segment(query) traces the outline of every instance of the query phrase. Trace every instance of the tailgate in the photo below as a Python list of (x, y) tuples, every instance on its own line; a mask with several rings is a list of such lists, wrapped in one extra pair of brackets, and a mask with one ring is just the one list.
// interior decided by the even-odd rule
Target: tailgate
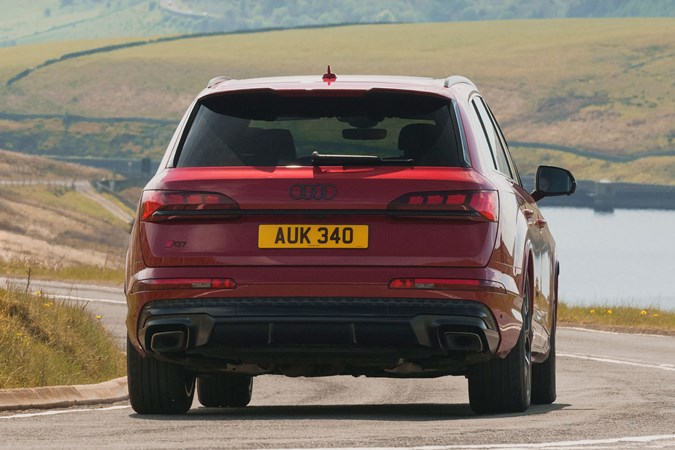
[[(497, 234), (497, 196), (492, 187), (471, 169), (452, 168), (354, 168), (278, 167), (270, 171), (253, 168), (181, 168), (167, 170), (160, 183), (148, 185), (140, 213), (157, 210), (141, 221), (142, 251), (145, 262), (149, 267), (190, 266), (425, 266), (481, 267), (488, 263)], [(228, 209), (224, 212), (207, 204), (215, 198), (226, 199)], [(182, 205), (172, 206), (171, 201), (205, 203), (187, 208)], [(482, 214), (472, 209), (493, 208)]]

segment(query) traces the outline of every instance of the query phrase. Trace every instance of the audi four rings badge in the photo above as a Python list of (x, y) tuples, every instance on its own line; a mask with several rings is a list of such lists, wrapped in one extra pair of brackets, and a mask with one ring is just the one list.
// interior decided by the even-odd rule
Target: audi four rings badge
[(337, 195), (337, 188), (331, 184), (295, 184), (290, 188), (289, 193), (290, 197), (295, 200), (332, 200)]

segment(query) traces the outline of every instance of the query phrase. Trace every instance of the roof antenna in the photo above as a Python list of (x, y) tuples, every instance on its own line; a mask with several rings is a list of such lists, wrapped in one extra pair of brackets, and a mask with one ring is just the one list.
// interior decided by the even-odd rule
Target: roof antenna
[(337, 77), (335, 74), (331, 72), (331, 68), (329, 64), (327, 67), (327, 72), (323, 74), (322, 79), (322, 81), (326, 82), (329, 86), (332, 82), (336, 81)]

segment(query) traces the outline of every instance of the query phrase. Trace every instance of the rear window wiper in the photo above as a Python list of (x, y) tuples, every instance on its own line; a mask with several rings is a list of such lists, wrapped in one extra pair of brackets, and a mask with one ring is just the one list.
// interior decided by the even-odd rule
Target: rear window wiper
[(315, 151), (311, 156), (311, 161), (314, 166), (326, 165), (343, 166), (414, 166), (414, 159), (399, 158), (383, 159), (378, 156), (372, 155), (337, 155), (321, 154)]

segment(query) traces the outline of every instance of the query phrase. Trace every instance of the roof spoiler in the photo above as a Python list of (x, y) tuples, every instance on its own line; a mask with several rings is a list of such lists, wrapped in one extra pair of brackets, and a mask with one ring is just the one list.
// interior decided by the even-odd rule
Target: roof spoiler
[(216, 77), (211, 79), (207, 84), (207, 88), (211, 88), (215, 86), (224, 82), (232, 80), (232, 78), (225, 76), (218, 76)]
[(459, 83), (464, 83), (469, 85), (475, 89), (477, 89), (475, 85), (472, 81), (465, 77), (456, 75), (454, 75), (446, 78), (444, 82), (444, 87), (447, 87), (446, 88)]

